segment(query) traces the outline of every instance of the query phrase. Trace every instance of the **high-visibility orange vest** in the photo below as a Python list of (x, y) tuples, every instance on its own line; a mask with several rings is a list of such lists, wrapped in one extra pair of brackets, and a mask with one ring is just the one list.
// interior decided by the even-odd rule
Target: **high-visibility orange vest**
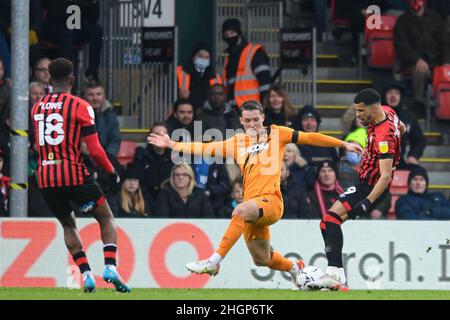
[[(190, 91), (190, 86), (191, 78), (190, 74), (184, 71), (182, 66), (178, 66), (177, 69), (178, 89), (181, 90), (188, 92)], [(222, 77), (218, 74), (216, 74), (215, 77), (210, 79), (209, 82), (210, 86), (212, 86), (216, 84), (224, 84)]]
[(263, 46), (259, 45), (249, 44), (243, 50), (239, 59), (238, 70), (237, 68), (236, 78), (232, 79), (227, 78), (226, 70), (229, 62), (229, 57), (227, 56), (225, 61), (224, 72), (224, 76), (226, 84), (229, 85), (234, 83), (234, 98), (238, 107), (239, 107), (245, 102), (249, 100), (254, 100), (259, 101), (261, 97), (260, 91), (259, 89), (260, 85), (252, 69), (251, 65), (254, 56), (258, 49), (259, 49)]

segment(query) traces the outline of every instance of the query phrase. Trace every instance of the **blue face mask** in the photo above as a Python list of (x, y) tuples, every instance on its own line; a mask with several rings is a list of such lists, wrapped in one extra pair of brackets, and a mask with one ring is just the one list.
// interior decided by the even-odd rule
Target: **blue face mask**
[(194, 64), (196, 68), (202, 72), (210, 65), (210, 60), (202, 58), (197, 58), (194, 60)]
[(347, 152), (346, 155), (346, 160), (352, 165), (356, 165), (360, 163), (362, 159), (362, 156), (354, 152)]

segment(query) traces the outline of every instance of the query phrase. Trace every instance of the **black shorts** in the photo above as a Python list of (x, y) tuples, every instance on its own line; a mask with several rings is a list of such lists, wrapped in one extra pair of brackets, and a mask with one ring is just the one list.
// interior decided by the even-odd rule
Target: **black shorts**
[[(370, 194), (374, 187), (375, 186), (369, 186), (367, 183), (361, 182), (358, 185), (347, 188), (345, 192), (339, 196), (339, 201), (342, 203), (348, 214), (350, 219), (357, 219), (361, 217), (355, 215), (353, 209), (358, 203), (366, 198)], [(381, 202), (389, 195), (389, 190), (385, 190), (381, 196), (374, 202), (367, 212), (369, 213), (371, 211), (370, 209), (374, 208)]]
[(85, 181), (83, 185), (75, 186), (51, 187), (41, 189), (42, 194), (49, 208), (54, 214), (57, 217), (63, 217), (69, 215), (74, 209), (73, 205), (77, 206), (80, 211), (85, 214), (91, 213), (96, 207), (104, 202), (105, 198), (102, 192), (92, 177), (85, 177)]

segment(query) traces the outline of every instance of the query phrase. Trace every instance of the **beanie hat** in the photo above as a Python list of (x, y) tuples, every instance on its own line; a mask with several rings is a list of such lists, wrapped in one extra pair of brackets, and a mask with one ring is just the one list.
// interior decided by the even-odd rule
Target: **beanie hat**
[[(306, 118), (311, 117), (315, 118), (319, 127), (321, 122), (321, 118), (317, 110), (311, 105), (306, 105), (299, 111), (298, 118), (301, 122), (301, 121)], [(301, 130), (304, 130), (302, 126), (300, 122), (300, 126)]]
[(222, 27), (222, 35), (227, 31), (234, 31), (240, 36), (242, 35), (241, 24), (239, 20), (234, 18), (232, 18), (224, 21)]
[(317, 167), (317, 179), (318, 179), (320, 171), (323, 168), (327, 168), (327, 167), (332, 169), (335, 173), (336, 174), (336, 178), (338, 178), (338, 171), (335, 163), (334, 163), (330, 161), (324, 161), (320, 163), (319, 163)]
[(414, 177), (419, 176), (421, 176), (425, 178), (427, 187), (428, 189), (429, 179), (426, 169), (420, 166), (416, 165), (411, 169), (411, 170), (408, 177), (408, 186)]
[(124, 180), (131, 179), (140, 179), (140, 173), (138, 169), (133, 166), (129, 166), (125, 171), (123, 176)]

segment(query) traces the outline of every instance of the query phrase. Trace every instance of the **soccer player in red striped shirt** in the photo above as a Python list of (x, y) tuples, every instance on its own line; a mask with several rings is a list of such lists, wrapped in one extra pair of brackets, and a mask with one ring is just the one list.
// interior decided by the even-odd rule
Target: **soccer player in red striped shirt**
[(99, 223), (102, 236), (105, 265), (103, 279), (114, 284), (118, 292), (130, 292), (130, 288), (124, 283), (116, 269), (116, 255), (117, 247), (116, 224), (110, 209), (103, 194), (86, 168), (80, 152), (80, 145), (82, 137), (87, 145), (93, 160), (105, 170), (118, 182), (118, 177), (114, 168), (100, 144), (95, 124), (95, 117), (94, 110), (86, 101), (70, 94), (74, 80), (72, 63), (63, 57), (50, 62), (49, 69), (53, 91), (42, 98), (32, 107), (31, 113), (32, 125), (35, 135), (35, 141), (38, 153), (37, 181), (48, 206), (63, 226), (65, 243), (74, 260), (83, 275), (84, 287), (84, 292), (95, 292), (95, 281), (92, 273), (77, 230), (72, 206), (70, 202), (75, 203), (83, 213), (92, 215)]
[(367, 128), (367, 145), (359, 171), (359, 183), (355, 186), (348, 188), (332, 206), (322, 220), (320, 225), (325, 244), (325, 249), (328, 262), (328, 266), (325, 275), (315, 282), (311, 283), (307, 286), (314, 289), (325, 288), (333, 290), (346, 290), (346, 278), (342, 260), (343, 238), (341, 224), (349, 219), (357, 219), (369, 213), (374, 206), (388, 196), (388, 192), (393, 172), (396, 168), (400, 159), (400, 144), (401, 135), (406, 131), (405, 127), (398, 117), (395, 111), (389, 107), (381, 105), (381, 97), (378, 92), (372, 89), (364, 89), (357, 94), (354, 100), (356, 115)]

